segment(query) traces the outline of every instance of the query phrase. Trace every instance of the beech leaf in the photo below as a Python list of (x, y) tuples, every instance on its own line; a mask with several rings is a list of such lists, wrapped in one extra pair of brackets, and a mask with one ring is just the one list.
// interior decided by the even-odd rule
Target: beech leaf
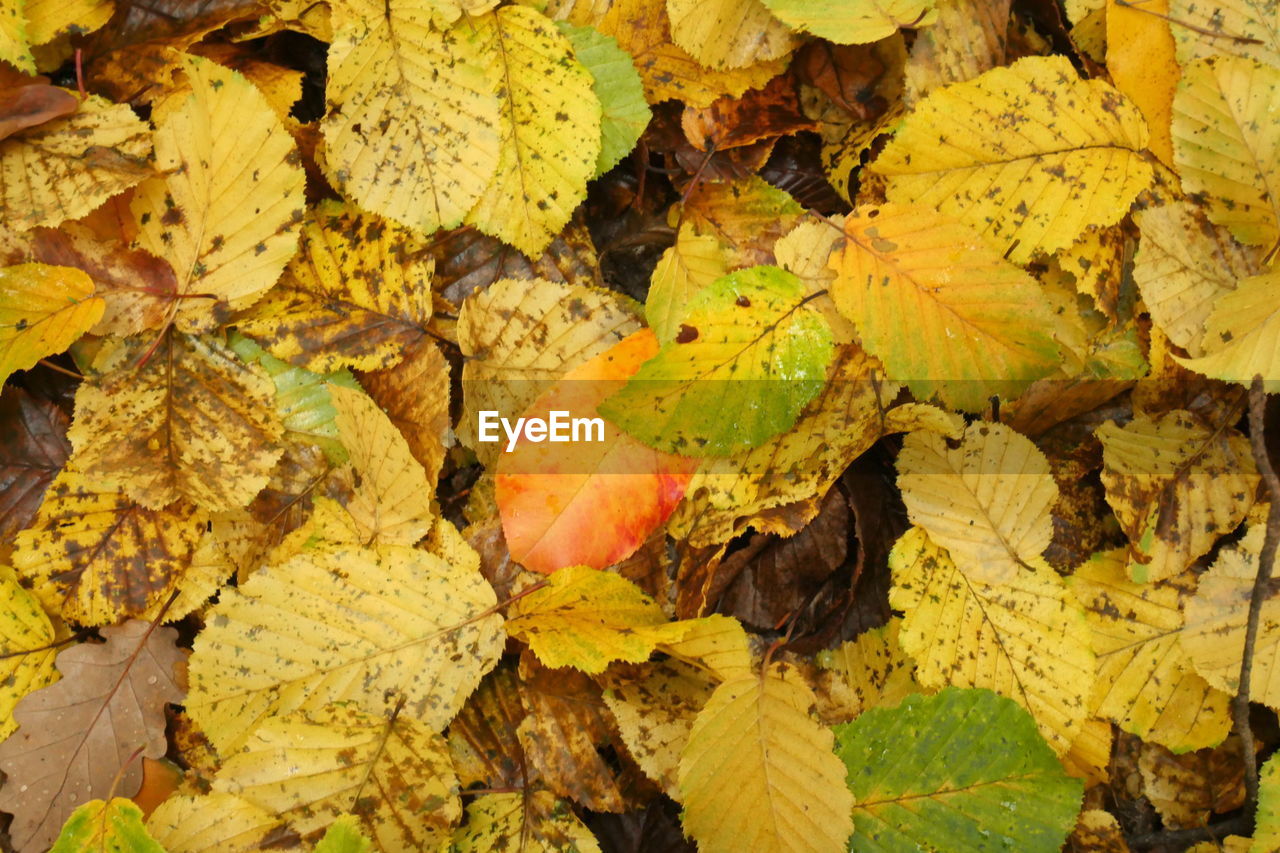
[(77, 808), (64, 825), (50, 853), (116, 853), (166, 853), (165, 849), (150, 836), (144, 824), (142, 810), (128, 799), (116, 797), (107, 802), (99, 799), (92, 800)]
[(105, 301), (94, 296), (94, 284), (84, 272), (76, 268), (35, 264), (24, 264), (0, 268), (0, 382), (5, 381), (15, 371), (33, 368), (39, 360), (64, 351), (101, 318), (105, 309)]

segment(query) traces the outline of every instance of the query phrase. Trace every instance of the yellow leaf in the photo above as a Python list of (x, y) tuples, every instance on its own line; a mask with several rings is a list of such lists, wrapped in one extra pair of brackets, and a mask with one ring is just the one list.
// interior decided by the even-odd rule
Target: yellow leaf
[(170, 853), (237, 853), (260, 850), (263, 843), (281, 824), (280, 818), (238, 796), (222, 792), (213, 792), (202, 795), (174, 795), (162, 802), (147, 820), (147, 831)]
[(705, 617), (684, 620), (641, 629), (641, 633), (653, 640), (658, 651), (703, 670), (722, 681), (743, 676), (752, 671), (752, 661), (748, 636), (738, 620), (718, 614)]
[(203, 602), (223, 578), (205, 578), (192, 571), (194, 551), (208, 522), (207, 515), (183, 500), (162, 509), (148, 510), (115, 491), (72, 470), (64, 470), (50, 485), (36, 519), (17, 537), (13, 558), (15, 568), (23, 574), (45, 606), (65, 619), (88, 627), (111, 624), (136, 616), (154, 617), (174, 589), (181, 586), (185, 594), (165, 611), (165, 621), (177, 621)]
[(665, 0), (674, 42), (702, 64), (715, 69), (739, 68), (759, 62), (781, 58), (790, 52), (795, 42), (790, 30), (773, 16), (762, 0), (714, 0), (710, 3), (697, 0)]
[(1125, 214), (1134, 198), (1152, 179), (1152, 166), (1140, 155), (1148, 139), (1140, 112), (1103, 81), (1081, 79), (1065, 55), (1026, 57), (1009, 66), (996, 68), (973, 80), (936, 90), (919, 103), (869, 169), (886, 177), (889, 201), (930, 206), (973, 227), (1000, 253), (1019, 265), (1028, 262), (1037, 250), (1048, 252), (1067, 247), (1088, 227), (1114, 224)]
[(1276, 297), (1276, 288), (1280, 281), (1280, 273), (1268, 273), (1242, 279), (1235, 290), (1220, 296), (1214, 304), (1205, 324), (1203, 346), (1204, 354), (1198, 358), (1171, 357), (1186, 368), (1213, 378), (1249, 385), (1256, 374), (1270, 381), (1280, 377), (1280, 301)]
[(880, 410), (898, 394), (898, 384), (874, 380), (883, 370), (877, 361), (852, 345), (837, 348), (825, 387), (805, 408), (793, 428), (751, 450), (725, 458), (705, 458), (687, 488), (685, 501), (678, 505), (668, 524), (671, 533), (697, 547), (725, 542), (742, 532), (767, 510), (823, 494), (850, 463), (880, 438)]
[(1258, 273), (1258, 249), (1240, 247), (1224, 228), (1209, 223), (1202, 208), (1189, 200), (1179, 198), (1138, 211), (1134, 217), (1141, 233), (1132, 274), (1152, 319), (1172, 342), (1185, 349), (1193, 356), (1201, 356), (1205, 322), (1219, 299), (1236, 288), (1237, 280)]
[(433, 313), (431, 282), (434, 265), (414, 232), (350, 205), (328, 200), (309, 212), (301, 233), (300, 252), (288, 266), (280, 283), (253, 309), (247, 321), (238, 324), (239, 331), (259, 340), (272, 355), (315, 372), (329, 372), (344, 366), (366, 371), (394, 366), (401, 360), (406, 349), (424, 337)]
[(324, 171), (341, 193), (362, 207), (425, 233), (458, 225), (484, 192), (499, 163), (499, 103), (484, 69), (486, 62), (477, 45), (479, 36), (466, 21), (444, 31), (431, 26), (433, 4), (425, 0), (347, 0), (335, 21), (335, 35), (329, 50), (326, 95), (328, 113), (320, 123), (325, 145), (321, 159)]
[(765, 6), (780, 20), (794, 29), (804, 31), (838, 44), (862, 44), (875, 42), (892, 36), (901, 28), (920, 28), (932, 25), (938, 17), (931, 0), (874, 0), (864, 3), (851, 3), (841, 0), (763, 0)]
[(228, 312), (249, 306), (274, 284), (296, 250), (298, 226), (302, 219), (304, 176), (293, 140), (259, 90), (242, 76), (200, 56), (182, 59), (189, 90), (182, 87), (157, 106), (156, 165), (164, 176), (146, 180), (137, 190), (129, 207), (138, 224), (137, 246), (169, 261), (177, 275), (177, 296), (171, 310), (176, 325), (186, 332), (210, 331), (224, 320)]
[(620, 0), (600, 5), (591, 0), (551, 0), (546, 13), (554, 18), (568, 20), (579, 26), (591, 26), (616, 39), (622, 49), (631, 55), (644, 84), (647, 101), (652, 104), (674, 99), (693, 107), (706, 107), (722, 96), (738, 97), (749, 89), (762, 87), (786, 68), (786, 56), (755, 63), (742, 68), (715, 70), (706, 68), (673, 41), (666, 0)]
[[(1249, 524), (1241, 541), (1221, 550), (1216, 561), (1199, 579), (1197, 591), (1186, 606), (1186, 626), (1179, 640), (1197, 671), (1212, 686), (1229, 694), (1237, 693), (1252, 588), (1257, 575), (1265, 523)], [(1251, 673), (1251, 699), (1280, 709), (1280, 599), (1271, 596), (1263, 602)]]
[(17, 703), (27, 694), (53, 683), (59, 677), (53, 664), (57, 650), (53, 645), (56, 638), (53, 626), (33, 595), (21, 587), (12, 569), (0, 564), (0, 740), (7, 738), (18, 728), (12, 714)]
[[(1010, 0), (937, 0), (934, 24), (916, 33), (905, 69), (906, 101), (912, 105), (934, 89), (953, 83), (968, 81), (995, 67), (1005, 63)], [(928, 9), (928, 4), (917, 0), (907, 8)]]
[(915, 677), (915, 665), (902, 648), (899, 639), (902, 620), (895, 617), (885, 626), (867, 631), (836, 648), (822, 651), (817, 655), (817, 662), (825, 674), (832, 676), (832, 682), (820, 697), (820, 715), (826, 723), (845, 722), (872, 708), (897, 706), (904, 697), (913, 693), (925, 692)]
[(1054, 535), (1051, 511), (1060, 494), (1045, 455), (1028, 439), (1004, 424), (979, 422), (969, 425), (958, 448), (952, 449), (940, 435), (929, 433), (908, 434), (897, 462), (899, 487), (911, 522), (923, 528), (969, 576), (988, 583), (1010, 580), (1040, 557)]
[(1248, 440), (1233, 429), (1213, 429), (1200, 423), (1190, 411), (1174, 410), (1154, 419), (1140, 413), (1123, 428), (1109, 421), (1095, 431), (1103, 446), (1103, 468), (1101, 475), (1107, 499), (1130, 542), (1130, 576), (1139, 583), (1161, 580), (1178, 574), (1213, 547), (1219, 536), (1236, 528), (1252, 506), (1258, 479)]
[(466, 824), (455, 833), (453, 849), (461, 853), (589, 853), (601, 853), (598, 842), (569, 806), (544, 789), (518, 793), (486, 794), (476, 797), (468, 806)]
[(834, 342), (839, 346), (857, 341), (857, 333), (852, 323), (836, 309), (834, 301), (828, 291), (837, 274), (829, 265), (830, 255), (843, 240), (843, 231), (830, 225), (844, 226), (845, 216), (834, 216), (828, 222), (802, 221), (775, 242), (773, 250), (778, 266), (800, 278), (811, 298), (810, 304), (821, 312), (831, 328)]
[(73, 463), (84, 475), (121, 483), (126, 494), (145, 507), (158, 509), (183, 496), (202, 508), (216, 510), (243, 507), (265, 484), (283, 449), (277, 443), (284, 431), (273, 404), (274, 385), (259, 366), (242, 364), (218, 339), (185, 335), (167, 331), (143, 366), (138, 365), (153, 345), (140, 338), (106, 344), (95, 362), (97, 371), (78, 387), (75, 419), (67, 435), (74, 448)]
[(797, 676), (776, 663), (763, 673), (747, 673), (719, 685), (696, 718), (679, 763), (679, 784), (684, 808), (682, 826), (705, 853), (720, 851), (827, 851), (844, 849), (852, 830), (853, 795), (845, 784), (846, 768), (833, 752), (835, 741), (832, 731), (810, 717), (814, 696)]
[[(1174, 91), (1182, 72), (1175, 58), (1175, 47), (1169, 21), (1169, 0), (1159, 0), (1137, 7), (1115, 0), (1108, 0), (1106, 7), (1106, 66), (1116, 88), (1136, 105), (1143, 115), (1150, 133), (1148, 147), (1166, 166), (1173, 166), (1170, 128)], [(1184, 19), (1177, 19), (1181, 30)]]
[(919, 400), (936, 396), (967, 412), (986, 408), (993, 393), (1009, 398), (1059, 366), (1059, 348), (1052, 336), (1049, 305), (1034, 279), (999, 256), (966, 226), (925, 208), (888, 205), (859, 209), (845, 220), (846, 244), (830, 258), (837, 275), (831, 289), (836, 306), (857, 327), (863, 346), (883, 362), (889, 378), (905, 382)]
[(889, 595), (891, 606), (906, 613), (899, 636), (903, 649), (917, 661), (917, 677), (922, 685), (988, 688), (1017, 702), (1031, 713), (1045, 738), (1060, 755), (1066, 753), (1081, 732), (1088, 715), (1088, 701), (1095, 679), (1095, 660), (1089, 645), (1089, 629), (1081, 608), (1057, 574), (1040, 560), (1005, 583), (988, 585), (960, 571), (946, 551), (931, 541), (922, 529), (914, 527), (897, 540), (889, 558), (894, 584)]
[(725, 182), (704, 182), (695, 186), (684, 203), (680, 213), (684, 221), (690, 224), (696, 234), (713, 236), (722, 244), (730, 270), (757, 265), (774, 265), (773, 247), (777, 240), (794, 227), (804, 210), (788, 193), (773, 186), (755, 174), (746, 178)]
[(696, 715), (711, 696), (715, 683), (707, 674), (677, 659), (647, 665), (635, 672), (607, 679), (604, 699), (615, 719), (622, 739), (635, 763), (673, 799), (679, 801), (678, 769), (679, 757), (685, 746)]
[(1269, 849), (1280, 848), (1280, 760), (1273, 756), (1261, 768), (1259, 779), (1258, 807), (1254, 837), (1253, 853), (1264, 853)]
[(508, 6), (461, 26), (474, 27), (489, 79), (499, 93), (501, 151), (495, 174), (465, 219), (467, 223), (517, 248), (536, 259), (570, 219), (575, 208), (586, 198), (586, 182), (593, 177), (600, 148), (601, 106), (594, 92), (592, 75), (574, 58), (570, 43), (547, 17), (526, 6)]
[(631, 582), (613, 573), (582, 567), (570, 567), (557, 571), (549, 577), (546, 586), (514, 602), (508, 610), (506, 629), (510, 635), (527, 643), (543, 665), (550, 668), (571, 667), (590, 674), (602, 673), (612, 661), (643, 662), (654, 650), (654, 641), (634, 629), (666, 623), (666, 619), (660, 607)]
[(114, 10), (113, 0), (24, 0), (23, 9), (28, 22), (27, 33), (32, 45), (42, 45), (62, 37), (83, 35), (101, 28), (110, 18)]
[(346, 506), (356, 524), (363, 544), (414, 545), (430, 531), (434, 514), (432, 503), (434, 480), (413, 456), (404, 438), (378, 406), (363, 393), (331, 383), (328, 387), (337, 414), (336, 421), (340, 438), (350, 454), (351, 463), (359, 476), (356, 492)]
[(1194, 580), (1181, 575), (1155, 584), (1137, 585), (1127, 578), (1125, 553), (1121, 550), (1099, 553), (1077, 570), (1070, 581), (1072, 589), (1085, 608), (1098, 661), (1098, 678), (1091, 702), (1095, 714), (1109, 718), (1127, 732), (1179, 752), (1216, 745), (1225, 738), (1231, 726), (1229, 695), (1214, 689), (1196, 673), (1179, 639), (1185, 634), (1183, 607), (1194, 591)]
[(62, 352), (100, 320), (105, 310), (105, 300), (94, 296), (94, 282), (82, 271), (76, 268), (39, 264), (24, 264), (0, 268), (0, 384), (15, 371), (33, 368), (40, 359)]
[(27, 32), (28, 27), (23, 10), (23, 0), (3, 0), (0, 4), (0, 60), (10, 63), (16, 68), (29, 74), (34, 74), (36, 70), (35, 63), (30, 50), (30, 42)]
[(674, 339), (690, 298), (700, 290), (728, 273), (727, 259), (719, 242), (713, 235), (695, 233), (691, 225), (680, 226), (675, 243), (665, 251), (653, 270), (645, 306), (645, 315), (648, 325), (654, 330), (660, 344)]
[(152, 135), (147, 124), (138, 118), (127, 104), (113, 104), (92, 94), (81, 102), (76, 114), (32, 127), (0, 142), (0, 175), (5, 176), (0, 191), (0, 205), (7, 227), (20, 231), (42, 225), (52, 226), (86, 215), (111, 197), (155, 174), (155, 169), (148, 159), (152, 151)]
[(212, 783), (214, 791), (234, 794), (287, 821), (303, 838), (318, 838), (332, 822), (348, 812), (356, 815), (361, 827), (383, 853), (412, 853), (439, 848), (461, 816), (458, 785), (443, 737), (424, 724), (404, 714), (388, 719), (363, 712), (348, 704), (333, 704), (306, 711), (297, 711), (266, 719), (237, 751), (227, 757)]
[(490, 465), (501, 450), (498, 444), (477, 442), (478, 412), (489, 409), (514, 422), (559, 376), (609, 349), (641, 326), (617, 293), (589, 287), (565, 285), (538, 278), (526, 280), (502, 279), (466, 299), (459, 313), (457, 331), (459, 347), (467, 359), (463, 369), (464, 410), (458, 429), (459, 438), (474, 449), (482, 462)]
[(376, 550), (321, 544), (283, 563), (259, 570), (235, 590), (227, 590), (207, 616), (207, 627), (198, 635), (191, 663), (187, 710), (222, 754), (237, 749), (269, 715), (314, 710), (330, 703), (348, 701), (369, 713), (386, 713), (399, 694), (407, 699), (403, 713), (422, 720), (431, 728), (442, 729), (501, 654), (504, 639), (494, 593), (479, 574), (478, 557), (471, 551), (465, 560), (451, 563), (434, 554), (400, 546), (382, 546)]
[(1276, 7), (1267, 0), (1170, 0), (1169, 11), (1172, 20), (1180, 24), (1172, 28), (1176, 43), (1178, 61), (1185, 66), (1197, 59), (1222, 54), (1250, 57), (1265, 65), (1280, 66), (1280, 30), (1276, 26)]
[(1174, 158), (1185, 191), (1205, 196), (1210, 220), (1228, 228), (1240, 242), (1274, 249), (1280, 233), (1280, 68), (1260, 65), (1250, 58), (1221, 56), (1197, 61), (1185, 68), (1174, 97), (1172, 127)]

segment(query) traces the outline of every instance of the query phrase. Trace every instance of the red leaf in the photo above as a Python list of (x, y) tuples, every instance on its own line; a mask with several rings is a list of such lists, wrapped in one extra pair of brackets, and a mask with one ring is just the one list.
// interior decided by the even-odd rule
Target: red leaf
[[(698, 461), (660, 453), (628, 436), (606, 421), (602, 442), (533, 443), (524, 432), (513, 451), (500, 456), (496, 481), (497, 501), (511, 557), (531, 570), (549, 573), (566, 566), (579, 565), (602, 568), (629, 557), (668, 518), (682, 497)], [(653, 331), (645, 329), (628, 336), (606, 352), (571, 371), (530, 407), (523, 417), (548, 418), (551, 411), (566, 411), (569, 418), (596, 418), (598, 404), (613, 393), (659, 349)]]

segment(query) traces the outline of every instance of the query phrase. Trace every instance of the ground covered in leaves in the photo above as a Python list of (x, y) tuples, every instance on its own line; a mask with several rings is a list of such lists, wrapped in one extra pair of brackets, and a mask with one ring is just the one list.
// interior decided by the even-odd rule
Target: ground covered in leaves
[(258, 851), (980, 851), (1280, 851), (1280, 591), (1269, 579), (1280, 535), (1280, 486), (1270, 465), (1267, 394), (1280, 372), (1280, 6), (1273, 0), (536, 0), (0, 0), (0, 847), (24, 853)]

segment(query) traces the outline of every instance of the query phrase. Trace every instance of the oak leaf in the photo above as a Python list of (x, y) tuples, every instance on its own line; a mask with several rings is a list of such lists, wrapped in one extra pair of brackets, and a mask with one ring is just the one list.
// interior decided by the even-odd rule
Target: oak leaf
[(22, 853), (48, 849), (68, 816), (94, 793), (115, 789), (130, 794), (141, 784), (142, 766), (132, 758), (139, 747), (144, 757), (161, 758), (167, 750), (164, 704), (182, 702), (186, 653), (176, 647), (177, 631), (135, 620), (101, 629), (105, 644), (82, 643), (59, 653), (56, 662), (63, 679), (22, 699), (13, 712), (19, 730), (0, 745), (0, 768), (8, 777), (0, 793), (0, 808), (15, 815), (10, 831), (14, 847)]

